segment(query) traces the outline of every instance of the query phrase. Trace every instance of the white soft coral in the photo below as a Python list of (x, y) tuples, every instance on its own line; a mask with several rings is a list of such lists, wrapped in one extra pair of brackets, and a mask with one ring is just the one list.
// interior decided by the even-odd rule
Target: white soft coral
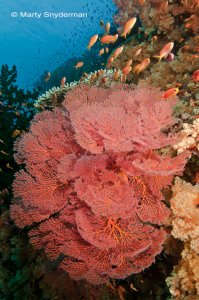
[(174, 149), (177, 150), (178, 153), (182, 153), (185, 149), (196, 148), (199, 152), (199, 118), (198, 118), (192, 122), (194, 123), (192, 124), (184, 123), (183, 126), (182, 135), (183, 137), (181, 141), (173, 146)]

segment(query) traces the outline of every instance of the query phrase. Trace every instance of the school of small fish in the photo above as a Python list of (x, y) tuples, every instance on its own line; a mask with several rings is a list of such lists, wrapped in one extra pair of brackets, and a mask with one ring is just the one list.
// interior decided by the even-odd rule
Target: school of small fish
[[(87, 48), (89, 50), (99, 41), (102, 47), (99, 51), (99, 55), (100, 57), (109, 53), (109, 45), (113, 44), (117, 41), (119, 37), (126, 39), (131, 32), (135, 25), (137, 21), (137, 17), (133, 17), (126, 21), (122, 29), (121, 27), (117, 29), (118, 33), (114, 34), (111, 34), (111, 22), (105, 22), (101, 19), (99, 23), (101, 28), (104, 30), (104, 34), (100, 37), (98, 34), (94, 34), (90, 39), (88, 43)], [(129, 59), (121, 69), (116, 69), (113, 78), (116, 81), (120, 80), (122, 83), (126, 82), (128, 73), (133, 72), (135, 76), (138, 75), (145, 70), (149, 66), (151, 62), (150, 58), (146, 57), (141, 62), (132, 67), (133, 59)], [(153, 55), (154, 58), (158, 59), (159, 64), (163, 59), (168, 62), (172, 62), (176, 57), (172, 51), (174, 47), (174, 42), (169, 42), (160, 50), (159, 54)], [(107, 63), (108, 68), (111, 68), (112, 63), (120, 56), (121, 56), (125, 46), (123, 43), (115, 49), (108, 58)], [(174, 84), (176, 86), (167, 90), (162, 94), (162, 98), (167, 99), (171, 98), (179, 93), (179, 88), (181, 85)], [(90, 80), (92, 83), (98, 76), (102, 76), (101, 84), (106, 83), (106, 77), (103, 77), (103, 73), (99, 74), (94, 73)], [(196, 70), (192, 75), (192, 79), (195, 83), (199, 81), (199, 70)], [(142, 47), (132, 51), (132, 58), (139, 56), (142, 51)], [(75, 66), (74, 66), (76, 70), (84, 66), (84, 61), (78, 61)], [(63, 77), (60, 82), (60, 86), (63, 88), (66, 82), (66, 77)], [(50, 80), (51, 74), (49, 71), (44, 79), (47, 83)], [(157, 42), (158, 39), (156, 35), (151, 37), (151, 42), (153, 43)], [(142, 7), (145, 3), (145, 0), (137, 0)], [(84, 72), (80, 80), (81, 81), (87, 75)], [(191, 56), (194, 58), (198, 58), (198, 55), (195, 55), (196, 57)], [(184, 51), (188, 45), (183, 47)], [(189, 19), (184, 20), (189, 22)]]

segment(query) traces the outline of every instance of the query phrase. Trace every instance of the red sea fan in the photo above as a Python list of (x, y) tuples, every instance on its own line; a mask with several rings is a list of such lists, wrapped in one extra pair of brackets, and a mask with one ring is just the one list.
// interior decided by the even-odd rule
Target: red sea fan
[[(50, 219), (40, 225), (39, 228), (30, 232), (31, 241), (36, 248), (44, 247), (46, 252), (51, 259), (57, 258), (61, 252), (65, 257), (60, 267), (69, 273), (70, 277), (77, 280), (84, 279), (92, 283), (97, 284), (103, 283), (107, 281), (109, 277), (116, 278), (124, 278), (133, 273), (137, 273), (151, 264), (154, 260), (155, 255), (161, 251), (161, 246), (166, 234), (161, 230), (157, 229), (150, 225), (142, 224), (137, 217), (132, 217), (124, 221), (120, 220), (108, 219), (96, 217), (89, 209), (85, 207), (76, 211), (75, 216), (75, 220), (65, 223), (65, 211), (61, 213), (59, 219), (54, 220)], [(138, 265), (138, 257), (144, 252), (143, 259)]]
[(163, 157), (155, 150), (177, 141), (175, 136), (163, 134), (162, 128), (173, 124), (175, 120), (172, 116), (172, 106), (177, 102), (177, 96), (168, 101), (162, 100), (160, 91), (156, 88), (143, 86), (136, 87), (124, 85), (119, 85), (113, 89), (91, 88), (83, 86), (76, 88), (68, 93), (62, 108), (49, 112), (43, 112), (35, 116), (31, 124), (29, 132), (23, 135), (17, 142), (15, 146), (17, 162), (25, 164), (25, 169), (16, 174), (16, 178), (13, 185), (14, 199), (11, 209), (11, 215), (17, 226), (22, 228), (28, 225), (33, 226), (29, 233), (32, 244), (38, 249), (43, 248), (50, 259), (61, 260), (60, 267), (69, 274), (72, 279), (79, 280), (86, 280), (93, 284), (100, 284), (106, 282), (110, 278), (124, 278), (133, 273), (137, 273), (148, 267), (155, 260), (155, 256), (160, 253), (165, 236), (164, 231), (158, 227), (169, 216), (169, 210), (163, 202), (162, 189), (171, 184), (174, 175), (182, 172), (186, 159), (186, 155), (180, 155), (176, 157)]
[(30, 132), (23, 135), (23, 137), (18, 144), (17, 141), (15, 148), (17, 150), (17, 154), (15, 155), (15, 159), (19, 164), (24, 162), (29, 165), (39, 164), (52, 159), (57, 160), (61, 159), (64, 155), (78, 151), (79, 146), (75, 142), (73, 137), (73, 133), (69, 118), (66, 112), (64, 113), (59, 109), (55, 109), (54, 112), (43, 112), (43, 114), (36, 115), (31, 125)]
[[(175, 139), (162, 133), (161, 130), (165, 125), (174, 123), (174, 119), (172, 116), (172, 106), (177, 102), (177, 97), (173, 97), (169, 102), (162, 99), (162, 93), (156, 88), (144, 86), (136, 88), (131, 87), (126, 90), (121, 91), (121, 88), (115, 88), (112, 94), (108, 89), (107, 96), (103, 95), (103, 100), (92, 102), (94, 97), (93, 95), (90, 102), (88, 95), (88, 100), (79, 106), (79, 99), (75, 99), (71, 105), (71, 99), (66, 98), (64, 105), (69, 112), (72, 124), (75, 131), (75, 138), (78, 144), (84, 149), (94, 154), (102, 153), (107, 151), (120, 152), (127, 152), (135, 150), (140, 151), (148, 149), (156, 149), (174, 143)], [(78, 94), (83, 100), (86, 97), (84, 88), (78, 88)]]

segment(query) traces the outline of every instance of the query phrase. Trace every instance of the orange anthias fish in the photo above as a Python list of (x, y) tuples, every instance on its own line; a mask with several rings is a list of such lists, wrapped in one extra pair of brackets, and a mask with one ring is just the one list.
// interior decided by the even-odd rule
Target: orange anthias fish
[(105, 26), (105, 34), (109, 34), (110, 28), (111, 24), (110, 26), (110, 22), (107, 22)]
[(114, 74), (114, 80), (117, 81), (119, 77), (119, 70), (116, 70)]
[(84, 65), (85, 64), (81, 61), (79, 62), (74, 66), (76, 69), (76, 70)]
[(91, 37), (88, 45), (87, 48), (87, 49), (91, 50), (89, 49), (96, 43), (98, 39), (98, 35), (96, 35), (98, 34), (94, 35)]
[(131, 72), (132, 68), (131, 66), (127, 66), (122, 69), (122, 73), (125, 75), (127, 75)]
[(60, 86), (63, 87), (64, 87), (64, 86), (66, 82), (66, 77), (64, 77), (61, 79)]
[(159, 63), (162, 59), (162, 58), (166, 58), (172, 50), (174, 46), (174, 44), (175, 43), (171, 42), (167, 44), (161, 49), (159, 56), (158, 54), (158, 56), (154, 56), (154, 57), (159, 59)]
[(198, 82), (199, 80), (199, 69), (195, 71), (194, 72), (192, 76), (193, 81)]
[(133, 72), (136, 74), (138, 74), (147, 68), (150, 63), (150, 59), (149, 58), (145, 58), (141, 63), (136, 65), (133, 69)]
[(114, 59), (115, 58), (111, 56), (110, 58), (109, 56), (108, 62), (108, 66), (109, 66), (113, 63)]
[(129, 59), (126, 63), (125, 67), (130, 67), (131, 66), (133, 61), (131, 60), (133, 59)]
[(162, 94), (162, 98), (167, 99), (172, 97), (178, 94), (179, 90), (178, 88), (172, 88), (170, 89), (169, 89)]
[(138, 18), (134, 17), (130, 19), (125, 23), (123, 31), (124, 32), (120, 35), (123, 36), (125, 39), (126, 37), (126, 35), (130, 33), (130, 32), (134, 26), (137, 20), (137, 19)]
[(100, 40), (102, 44), (106, 44), (115, 43), (115, 42), (118, 38), (118, 34), (113, 35), (115, 36), (111, 35), (105, 35), (100, 39), (102, 40)]
[(145, 3), (145, 0), (138, 0), (139, 3), (142, 7)]
[(122, 46), (118, 48), (114, 51), (113, 55), (114, 59), (115, 59), (123, 52), (124, 46)]
[(105, 50), (104, 49), (103, 47), (99, 52), (100, 57), (102, 55), (103, 55)]
[(199, 55), (192, 55), (191, 58), (196, 59), (198, 59), (199, 57)]

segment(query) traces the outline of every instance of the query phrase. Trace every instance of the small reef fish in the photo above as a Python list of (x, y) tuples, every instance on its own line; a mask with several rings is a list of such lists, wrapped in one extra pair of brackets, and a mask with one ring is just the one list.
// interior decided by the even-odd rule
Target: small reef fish
[(150, 63), (150, 59), (149, 58), (145, 58), (141, 63), (136, 65), (133, 69), (133, 72), (136, 74), (138, 74), (147, 68)]
[(121, 82), (124, 83), (126, 82), (127, 76), (126, 74), (122, 74), (121, 78)]
[(105, 26), (105, 34), (109, 34), (110, 30), (110, 25), (111, 27), (110, 22), (107, 22)]
[(126, 294), (126, 290), (123, 286), (119, 285), (117, 289), (117, 290), (119, 297), (120, 300), (124, 300), (125, 298), (124, 299), (124, 294)]
[(9, 156), (10, 155), (3, 150), (0, 151), (3, 155), (5, 155)]
[(133, 59), (129, 59), (126, 63), (125, 67), (130, 67), (131, 66), (133, 61), (131, 60)]
[(141, 53), (142, 49), (142, 48), (138, 49), (137, 49), (134, 55), (135, 58), (137, 56)]
[(102, 40), (100, 40), (102, 44), (106, 44), (115, 43), (118, 38), (118, 34), (113, 35), (115, 36), (111, 35), (105, 35), (100, 39)]
[(131, 282), (130, 287), (131, 289), (135, 291), (138, 291), (133, 285)]
[(183, 20), (186, 22), (189, 21), (195, 17), (195, 15), (193, 13), (191, 16)]
[(145, 3), (145, 0), (138, 0), (139, 3), (142, 7)]
[(63, 87), (64, 87), (64, 86), (66, 82), (66, 77), (64, 77), (61, 79), (60, 86)]
[(190, 23), (186, 23), (185, 26), (185, 28), (189, 28), (193, 25)]
[(12, 166), (8, 163), (7, 162), (6, 167), (9, 169), (14, 170)]
[(196, 59), (198, 59), (199, 57), (199, 55), (192, 55), (191, 58)]
[(103, 47), (99, 52), (99, 54), (100, 56), (104, 54), (105, 51)]
[(5, 145), (6, 145), (4, 141), (1, 139), (0, 138), (0, 142)]
[(131, 72), (132, 68), (133, 67), (127, 66), (122, 69), (122, 73), (125, 75), (127, 75)]
[(12, 138), (15, 138), (21, 134), (21, 131), (19, 129), (15, 129), (12, 134), (12, 136), (11, 134)]
[(103, 20), (101, 18), (100, 23), (100, 27), (104, 27), (105, 25)]
[(114, 57), (111, 56), (110, 58), (109, 56), (108, 63), (109, 68), (110, 66), (114, 60)]
[(162, 94), (162, 98), (167, 99), (172, 97), (178, 94), (179, 90), (178, 88), (171, 88), (169, 89)]
[(108, 55), (109, 50), (108, 46), (107, 48), (106, 46), (105, 50)]
[(119, 77), (119, 70), (116, 70), (114, 74), (114, 77), (113, 77), (115, 81), (117, 81)]
[(156, 58), (158, 58), (159, 62), (163, 59), (161, 58), (166, 58), (172, 50), (174, 46), (174, 43), (172, 42), (170, 42), (166, 44), (161, 50), (159, 55), (157, 56), (153, 56)]
[(198, 82), (199, 80), (199, 69), (196, 69), (198, 70), (194, 71), (193, 75), (192, 73), (192, 78), (194, 82)]
[(124, 46), (120, 46), (122, 47), (117, 48), (114, 52), (112, 56), (113, 56), (114, 60), (115, 59), (123, 52)]
[(87, 47), (87, 49), (91, 50), (89, 49), (96, 43), (98, 39), (98, 35), (96, 35), (98, 34), (94, 35), (90, 38), (89, 43)]
[(51, 76), (51, 74), (52, 73), (48, 72), (44, 80), (47, 82), (48, 82)]
[(151, 40), (153, 41), (151, 42), (156, 42), (157, 40), (157, 36), (153, 36)]
[(135, 24), (137, 20), (137, 19), (138, 18), (134, 17), (130, 19), (126, 22), (124, 26), (123, 33), (120, 35), (123, 36), (125, 39), (126, 37), (126, 35), (130, 33)]
[(77, 71), (77, 69), (82, 67), (82, 66), (85, 64), (81, 61), (77, 63), (76, 66), (74, 66), (76, 69)]

